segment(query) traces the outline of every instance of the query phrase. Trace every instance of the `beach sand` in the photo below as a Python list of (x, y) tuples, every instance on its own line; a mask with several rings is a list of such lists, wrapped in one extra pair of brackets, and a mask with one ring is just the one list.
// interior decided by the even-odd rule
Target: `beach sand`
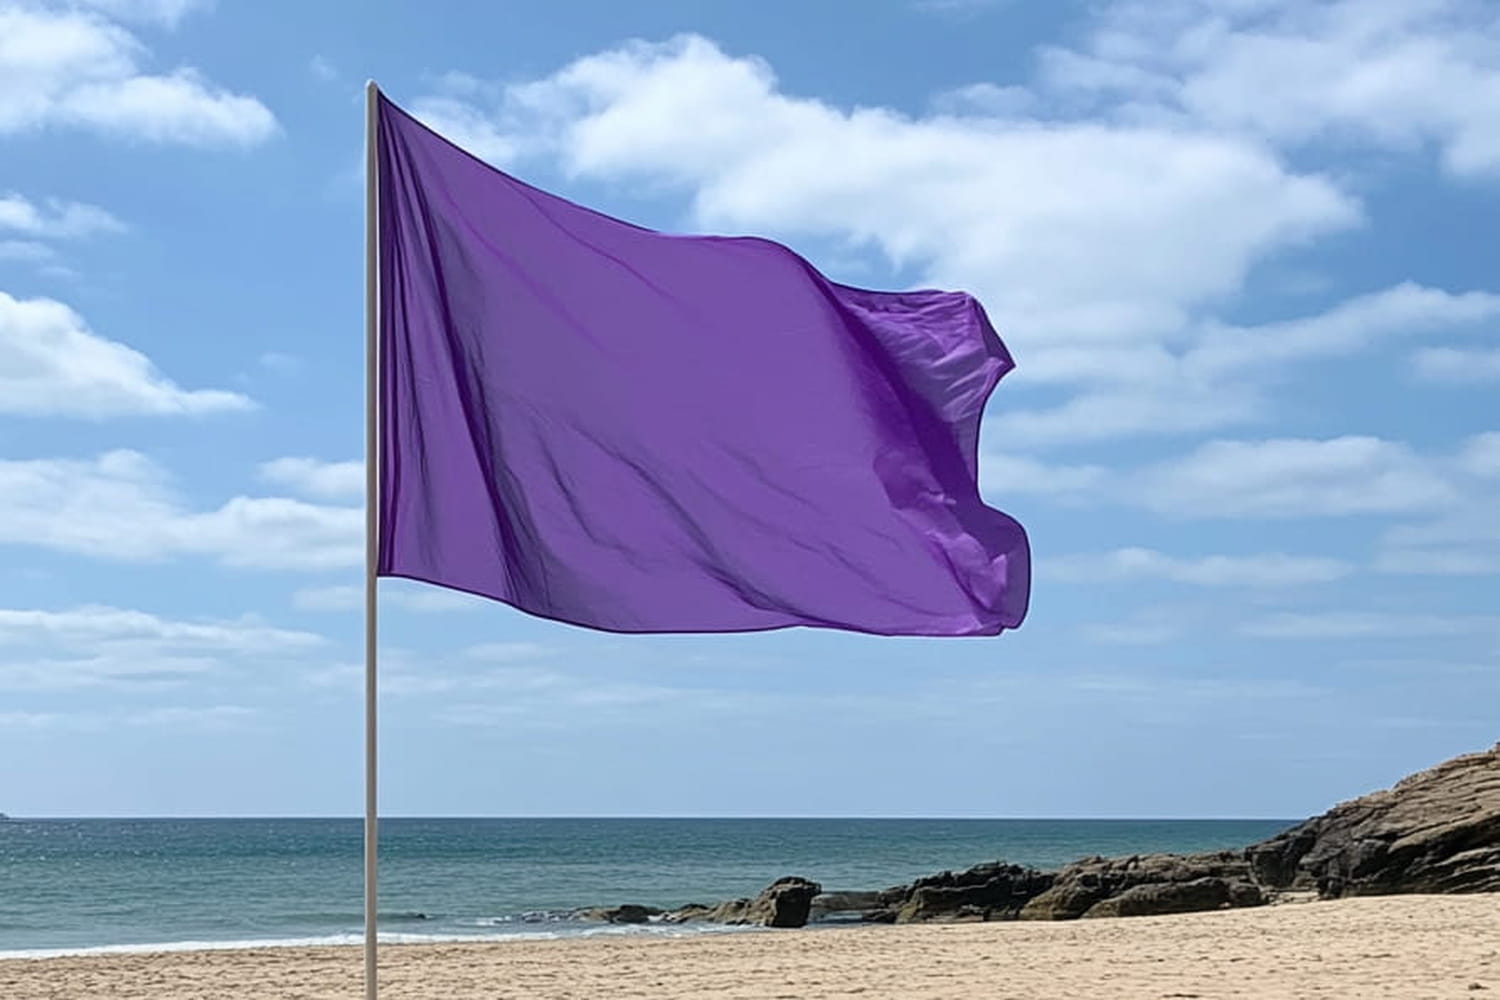
[[(1008, 923), (835, 928), (669, 938), (620, 937), (472, 944), (392, 945), (381, 948), (381, 995), (395, 1000), (598, 1000), (651, 997), (666, 1000), (869, 998), (975, 1000), (1163, 1000), (1167, 998), (1396, 999), (1500, 997), (1500, 894), (1469, 896), (1404, 896), (1301, 903), (1237, 911), (1051, 923)], [(13, 1000), (148, 998), (155, 1000), (358, 1000), (362, 990), (360, 950), (354, 946), (91, 956), (0, 960), (0, 999)]]

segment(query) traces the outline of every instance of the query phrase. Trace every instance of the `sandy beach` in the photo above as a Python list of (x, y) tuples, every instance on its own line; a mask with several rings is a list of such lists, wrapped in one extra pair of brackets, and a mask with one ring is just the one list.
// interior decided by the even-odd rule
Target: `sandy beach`
[[(1500, 895), (1370, 897), (1174, 916), (1073, 921), (837, 928), (657, 939), (603, 938), (482, 944), (389, 946), (382, 949), (382, 996), (412, 1000), (658, 998), (662, 1000), (878, 997), (944, 1000), (1108, 1000), (1341, 998), (1415, 1000), (1500, 995)], [(0, 960), (0, 996), (10, 1000), (101, 1000), (110, 998), (356, 1000), (361, 994), (359, 949), (325, 947)]]

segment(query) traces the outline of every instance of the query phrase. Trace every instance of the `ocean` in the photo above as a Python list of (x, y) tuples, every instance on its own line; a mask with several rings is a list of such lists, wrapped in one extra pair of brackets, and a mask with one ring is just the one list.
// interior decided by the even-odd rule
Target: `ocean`
[[(1052, 869), (1086, 855), (1205, 851), (1246, 846), (1291, 825), (1291, 820), (579, 819), (391, 819), (381, 820), (380, 883), (381, 941), (410, 941), (610, 933), (714, 933), (724, 929), (699, 926), (604, 927), (562, 919), (566, 911), (586, 906), (632, 903), (664, 907), (750, 896), (782, 875), (804, 875), (831, 890), (880, 889), (939, 871), (998, 860)], [(362, 933), (362, 825), (358, 819), (14, 819), (0, 823), (0, 957), (96, 951), (128, 951), (272, 944), (353, 943)]]

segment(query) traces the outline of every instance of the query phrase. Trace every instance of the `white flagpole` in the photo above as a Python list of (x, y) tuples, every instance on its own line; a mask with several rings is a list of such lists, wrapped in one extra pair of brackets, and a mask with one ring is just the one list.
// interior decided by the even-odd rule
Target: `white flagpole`
[(377, 964), (377, 593), (379, 462), (379, 340), (378, 167), (377, 144), (379, 90), (372, 79), (366, 85), (366, 410), (366, 541), (365, 578), (365, 804), (364, 827), (364, 976), (366, 1000), (378, 999)]

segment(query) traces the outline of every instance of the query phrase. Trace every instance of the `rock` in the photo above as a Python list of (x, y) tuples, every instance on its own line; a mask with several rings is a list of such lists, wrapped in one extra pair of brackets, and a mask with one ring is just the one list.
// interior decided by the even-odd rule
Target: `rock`
[(713, 907), (705, 918), (712, 922), (730, 924), (743, 924), (749, 922), (747, 915), (753, 900), (749, 898), (740, 898), (722, 902)]
[(812, 900), (823, 891), (820, 884), (800, 877), (792, 876), (777, 880), (752, 901), (746, 910), (744, 922), (768, 927), (787, 928), (805, 926), (809, 918)]
[(591, 908), (575, 911), (572, 915), (574, 919), (608, 922), (614, 924), (644, 924), (652, 917), (663, 915), (664, 911), (657, 908), (631, 904), (625, 904), (617, 907), (601, 908)]
[(1500, 891), (1500, 743), (1488, 751), (1461, 756), (1403, 779), (1391, 788), (1349, 801), (1251, 848), (1246, 853), (1260, 882), (1276, 890), (1315, 888), (1321, 898), (1398, 893), (1458, 893)]
[[(812, 902), (823, 890), (818, 883), (796, 876), (789, 876), (777, 880), (753, 899), (743, 898), (726, 901), (686, 919), (701, 919), (718, 923), (737, 925), (754, 925), (779, 928), (802, 927), (808, 922)], [(680, 919), (671, 922), (684, 922)]]
[[(1092, 857), (1068, 865), (1058, 874), (1050, 888), (1028, 901), (1021, 909), (1019, 919), (1046, 920), (1075, 919), (1088, 915), (1141, 915), (1184, 912), (1228, 906), (1259, 905), (1265, 901), (1252, 876), (1250, 864), (1241, 852), (1226, 851), (1199, 855), (1140, 855), (1114, 859)], [(1105, 902), (1128, 894), (1129, 900), (1099, 909)]]
[(1463, 756), (1402, 780), (1392, 788), (1350, 801), (1245, 850), (1188, 855), (1159, 854), (1119, 858), (1087, 857), (1053, 873), (993, 861), (958, 873), (948, 871), (880, 891), (822, 893), (818, 884), (796, 877), (780, 879), (755, 898), (733, 899), (714, 906), (692, 904), (661, 916), (667, 923), (701, 920), (780, 927), (802, 927), (810, 918), (839, 914), (868, 923), (1026, 919), (1049, 920), (1178, 913), (1365, 894), (1500, 891), (1500, 746), (1489, 751)]
[(715, 908), (705, 904), (691, 903), (678, 908), (663, 915), (662, 920), (667, 923), (684, 923), (697, 920), (706, 920)]
[(1052, 874), (1001, 862), (991, 862), (956, 873), (947, 871), (917, 880), (907, 887), (900, 898), (894, 898), (900, 890), (886, 890), (880, 897), (886, 908), (895, 909), (894, 923), (963, 920), (995, 920), (1014, 919), (1027, 902), (1050, 887), (1055, 879)]
[(815, 896), (811, 903), (809, 921), (836, 919), (840, 917), (864, 919), (864, 915), (881, 908), (881, 893), (876, 891), (849, 891), (825, 892)]
[(1081, 915), (1086, 918), (1173, 914), (1245, 906), (1261, 905), (1265, 900), (1259, 888), (1253, 884), (1214, 877), (1204, 877), (1185, 882), (1169, 882), (1138, 885), (1096, 903)]

